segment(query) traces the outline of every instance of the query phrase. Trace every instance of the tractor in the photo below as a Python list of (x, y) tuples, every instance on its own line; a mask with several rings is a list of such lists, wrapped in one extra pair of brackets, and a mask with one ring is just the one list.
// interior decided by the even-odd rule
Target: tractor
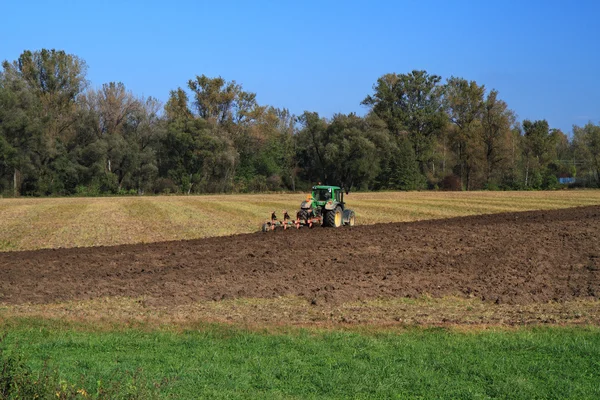
[(296, 215), (296, 219), (292, 220), (287, 211), (283, 210), (283, 220), (278, 220), (275, 211), (272, 212), (270, 220), (265, 222), (262, 227), (263, 232), (274, 230), (279, 227), (288, 228), (294, 227), (298, 229), (304, 226), (311, 228), (316, 225), (328, 227), (339, 227), (343, 225), (351, 226), (355, 226), (355, 214), (353, 210), (347, 209), (345, 205), (343, 189), (337, 186), (322, 185), (312, 186), (312, 192), (301, 204), (300, 209)]

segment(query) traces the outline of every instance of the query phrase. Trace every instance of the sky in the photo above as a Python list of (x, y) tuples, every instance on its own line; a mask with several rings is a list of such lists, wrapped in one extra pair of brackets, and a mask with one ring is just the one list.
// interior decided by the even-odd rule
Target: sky
[(570, 134), (573, 125), (600, 123), (600, 1), (509, 0), (492, 2), (481, 0), (459, 1), (263, 1), (158, 1), (0, 0), (0, 60), (14, 61), (25, 50), (57, 49), (81, 57), (88, 65), (87, 78), (94, 89), (108, 82), (121, 82), (137, 96), (154, 97), (166, 102), (170, 91), (187, 85), (187, 81), (201, 74), (237, 81), (247, 91), (256, 93), (259, 104), (285, 108), (298, 115), (308, 109), (328, 118), (337, 113), (365, 114), (368, 110), (360, 104), (383, 74), (425, 70), (446, 79), (453, 76), (475, 81), (489, 90), (495, 89), (520, 120), (547, 119), (551, 127)]

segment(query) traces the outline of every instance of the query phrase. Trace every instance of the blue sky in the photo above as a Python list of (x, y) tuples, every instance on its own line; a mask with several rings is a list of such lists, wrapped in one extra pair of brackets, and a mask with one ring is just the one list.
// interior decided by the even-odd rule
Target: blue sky
[(89, 66), (87, 77), (94, 88), (111, 81), (121, 81), (136, 95), (152, 96), (166, 102), (169, 93), (197, 75), (218, 76), (241, 83), (245, 90), (257, 93), (258, 103), (288, 108), (297, 115), (308, 109), (330, 118), (334, 113), (367, 112), (360, 104), (379, 76), (390, 72), (405, 73), (415, 69), (423, 69), (446, 78), (459, 76), (498, 90), (500, 95), (517, 114), (520, 119), (547, 119), (551, 126), (570, 133), (572, 124), (600, 123), (600, 1), (406, 1), (298, 1), (294, 2), (248, 1), (30, 1), (0, 0), (0, 60), (16, 60), (23, 50), (60, 49), (84, 59)]

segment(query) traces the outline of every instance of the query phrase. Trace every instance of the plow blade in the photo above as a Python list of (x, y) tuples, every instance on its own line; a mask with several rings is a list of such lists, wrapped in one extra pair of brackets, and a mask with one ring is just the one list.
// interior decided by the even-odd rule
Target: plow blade
[(297, 219), (293, 220), (289, 217), (288, 211), (284, 211), (284, 217), (283, 221), (278, 220), (274, 211), (271, 215), (271, 219), (267, 221), (263, 224), (261, 228), (262, 232), (266, 232), (281, 229), (287, 230), (293, 228), (299, 229), (302, 227), (307, 227), (311, 228), (315, 226), (321, 226), (323, 221), (321, 217), (317, 217), (315, 216), (307, 218), (303, 218), (297, 217)]

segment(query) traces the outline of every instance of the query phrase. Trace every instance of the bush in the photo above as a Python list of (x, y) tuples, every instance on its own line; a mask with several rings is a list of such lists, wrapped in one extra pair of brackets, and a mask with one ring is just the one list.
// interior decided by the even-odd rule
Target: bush
[(558, 178), (553, 174), (549, 173), (544, 176), (542, 187), (542, 188), (546, 190), (554, 190), (559, 188), (560, 184)]
[(543, 176), (541, 172), (539, 171), (534, 171), (534, 172), (530, 174), (529, 181), (528, 189), (540, 189), (542, 188), (543, 180)]
[(268, 190), (267, 181), (266, 177), (262, 175), (257, 175), (250, 180), (248, 184), (248, 190), (251, 192), (265, 192)]
[(178, 188), (176, 184), (171, 179), (167, 178), (160, 178), (155, 181), (153, 188), (153, 192), (156, 194), (170, 194), (178, 192)]
[(484, 185), (484, 189), (490, 191), (497, 191), (501, 190), (501, 188), (497, 183), (493, 182), (489, 182)]
[(447, 191), (461, 191), (462, 189), (462, 185), (461, 181), (457, 176), (453, 175), (448, 175), (442, 179), (439, 184), (439, 188), (442, 190)]
[(117, 194), (121, 196), (130, 196), (137, 195), (139, 194), (137, 190), (135, 189), (121, 189), (119, 190), (118, 190)]
[(275, 174), (267, 178), (266, 182), (268, 190), (273, 191), (281, 190), (282, 184), (282, 180), (280, 176)]
[(75, 191), (75, 195), (88, 197), (89, 196), (98, 196), (100, 195), (99, 188), (98, 186), (94, 186), (92, 185), (88, 186), (82, 185), (78, 185)]

